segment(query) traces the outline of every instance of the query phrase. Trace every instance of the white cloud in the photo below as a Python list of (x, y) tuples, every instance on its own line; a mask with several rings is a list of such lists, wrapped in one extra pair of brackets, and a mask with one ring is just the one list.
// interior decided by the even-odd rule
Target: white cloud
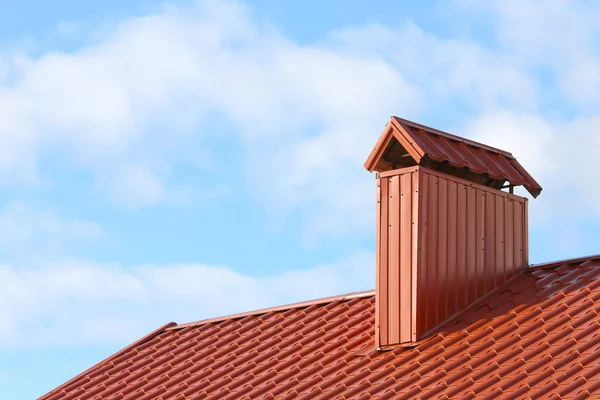
[[(147, 165), (139, 163), (132, 162), (121, 166), (110, 174), (104, 172), (102, 175), (106, 181), (106, 185), (109, 199), (115, 203), (131, 208), (135, 208), (163, 203), (182, 204), (190, 203), (192, 199), (200, 200), (202, 196), (196, 194), (196, 189), (192, 186), (177, 186), (173, 185), (167, 188), (164, 183)], [(205, 189), (202, 194), (204, 198), (213, 197), (219, 192), (218, 188)]]
[[(551, 169), (544, 149), (555, 148), (559, 136), (542, 127), (550, 119), (544, 109), (552, 99), (574, 98), (575, 104), (593, 115), (596, 92), (598, 10), (594, 3), (555, 1), (542, 9), (533, 1), (480, 3), (458, 0), (446, 2), (490, 23), (490, 44), (466, 35), (459, 37), (435, 34), (406, 19), (396, 27), (380, 25), (349, 27), (334, 31), (314, 44), (300, 44), (285, 36), (237, 2), (202, 1), (185, 8), (169, 7), (161, 13), (124, 20), (89, 35), (75, 52), (49, 52), (36, 57), (10, 54), (1, 55), (4, 80), (0, 84), (0, 104), (10, 111), (0, 119), (0, 184), (36, 183), (40, 160), (61, 158), (94, 172), (98, 184), (110, 200), (133, 208), (167, 202), (191, 201), (203, 191), (191, 187), (197, 183), (174, 183), (173, 172), (181, 164), (195, 167), (198, 159), (207, 159), (202, 168), (224, 168), (221, 155), (208, 156), (204, 136), (224, 136), (244, 148), (244, 172), (255, 196), (260, 198), (278, 222), (283, 214), (301, 213), (306, 238), (313, 241), (321, 236), (372, 235), (372, 178), (360, 167), (390, 114), (412, 117), (427, 116), (433, 125), (440, 118), (457, 127), (468, 126), (490, 127), (490, 132), (499, 132), (489, 119), (500, 118), (497, 125), (508, 124), (506, 114), (522, 121), (509, 127), (532, 124), (526, 148), (519, 142), (505, 147), (534, 168)], [(215, 113), (227, 120), (236, 132), (212, 132), (205, 124)], [(565, 126), (574, 121), (572, 106), (556, 118)], [(592, 142), (592, 132), (581, 137), (584, 143)], [(561, 183), (549, 175), (550, 185)]]
[(538, 86), (534, 78), (528, 75), (524, 67), (523, 60), (508, 53), (497, 51), (469, 38), (456, 38), (441, 36), (423, 29), (410, 20), (397, 28), (380, 25), (347, 28), (331, 33), (332, 41), (356, 52), (384, 57), (392, 68), (410, 79), (408, 83), (413, 83), (420, 93), (424, 108), (433, 108), (437, 111), (445, 107), (454, 112), (461, 111), (456, 103), (467, 104), (473, 113), (483, 109), (498, 107), (506, 103), (521, 109), (529, 109), (536, 106), (538, 98)]
[[(380, 57), (351, 54), (340, 48), (317, 45), (300, 45), (282, 36), (262, 21), (251, 19), (246, 9), (238, 3), (205, 1), (184, 9), (172, 7), (161, 13), (125, 20), (95, 36), (93, 41), (70, 53), (50, 52), (37, 57), (6, 55), (12, 79), (0, 87), (0, 102), (13, 108), (9, 118), (0, 119), (0, 135), (6, 144), (5, 152), (19, 156), (1, 158), (0, 183), (11, 184), (36, 181), (36, 170), (41, 160), (58, 157), (92, 170), (110, 198), (129, 207), (151, 205), (181, 196), (181, 189), (169, 183), (170, 170), (178, 164), (193, 164), (194, 155), (206, 152), (202, 148), (182, 160), (179, 155), (182, 149), (189, 148), (190, 136), (208, 136), (209, 132), (195, 132), (198, 122), (213, 111), (223, 115), (236, 126), (241, 140), (249, 147), (249, 169), (260, 160), (273, 179), (267, 191), (249, 173), (250, 181), (260, 189), (255, 193), (269, 204), (274, 194), (286, 213), (303, 202), (315, 202), (328, 209), (337, 209), (337, 205), (322, 187), (334, 187), (344, 197), (355, 190), (335, 183), (351, 184), (351, 171), (338, 165), (360, 165), (383, 122), (394, 111), (413, 110), (419, 102), (418, 93), (399, 72)], [(105, 179), (108, 169), (115, 179)], [(347, 206), (349, 212), (356, 212), (358, 208)]]
[[(450, 2), (467, 4), (492, 22), (493, 39), (487, 46), (474, 39), (442, 37), (406, 20), (397, 28), (378, 25), (351, 27), (333, 32), (316, 44), (302, 45), (286, 37), (235, 2), (200, 2), (186, 9), (173, 7), (162, 13), (124, 20), (84, 39), (85, 43), (74, 52), (48, 52), (38, 56), (0, 54), (0, 185), (36, 184), (41, 162), (63, 158), (75, 168), (90, 168), (108, 199), (130, 207), (185, 201), (200, 195), (192, 188), (171, 182), (173, 169), (180, 164), (193, 165), (206, 151), (202, 137), (222, 135), (244, 148), (244, 173), (257, 195), (276, 217), (300, 211), (307, 241), (326, 235), (373, 235), (374, 180), (361, 167), (390, 113), (408, 117), (428, 115), (434, 123), (440, 115), (464, 130), (455, 131), (513, 152), (546, 189), (532, 208), (533, 222), (550, 228), (599, 214), (600, 181), (595, 167), (600, 124), (594, 106), (598, 100), (598, 12), (594, 3), (552, 1), (547, 8), (528, 2), (496, 1), (490, 7), (463, 0)], [(372, 286), (372, 255), (360, 253), (340, 263), (258, 279), (223, 267), (200, 265), (138, 266), (129, 268), (73, 259), (42, 263), (32, 270), (13, 263), (0, 268), (0, 342), (7, 346), (58, 343), (123, 341), (171, 319), (184, 321)], [(0, 240), (7, 248), (38, 249), (87, 236), (102, 235), (101, 228), (91, 223), (62, 221), (53, 214), (14, 203), (0, 215)], [(204, 124), (215, 112), (236, 128), (236, 132), (211, 132)], [(564, 95), (575, 102), (562, 112), (545, 109), (549, 102)], [(541, 70), (552, 78), (547, 81), (535, 74)]]
[[(600, 118), (579, 118), (573, 121), (547, 121), (536, 115), (503, 112), (483, 115), (471, 122), (466, 130), (472, 137), (498, 147), (512, 150), (514, 154), (544, 188), (543, 193), (529, 204), (530, 237), (534, 239), (531, 243), (532, 262), (548, 261), (558, 258), (574, 257), (598, 252), (597, 235), (600, 219), (600, 204), (597, 200), (600, 196), (600, 177), (598, 173), (596, 152), (600, 145), (600, 137), (596, 134), (600, 129)], [(525, 191), (521, 190), (519, 194), (525, 195)]]
[(544, 88), (552, 92), (559, 90), (562, 96), (566, 96), (571, 106), (575, 105), (587, 111), (592, 111), (597, 108), (600, 97), (595, 89), (600, 82), (597, 66), (599, 62), (600, 52), (600, 8), (597, 1), (567, 0), (548, 0), (541, 6), (536, 0), (497, 0), (486, 2), (475, 2), (468, 0), (451, 0), (446, 2), (446, 9), (476, 20), (482, 21), (492, 28), (493, 41), (490, 45), (498, 48), (498, 52), (513, 59), (519, 59), (524, 67), (532, 76), (541, 76), (545, 84), (551, 86)]
[(153, 204), (161, 201), (164, 196), (164, 186), (162, 182), (148, 170), (146, 166), (138, 164), (129, 164), (116, 174), (109, 187), (111, 197), (116, 200), (125, 204), (133, 205), (140, 204)]
[(258, 278), (243, 274), (224, 267), (201, 265), (148, 265), (126, 268), (116, 265), (98, 264), (83, 260), (67, 259), (44, 263), (35, 269), (23, 269), (8, 265), (0, 266), (0, 347), (27, 346), (45, 346), (53, 344), (70, 344), (119, 343), (129, 341), (162, 324), (174, 320), (181, 323), (211, 317), (357, 290), (370, 289), (374, 286), (373, 254), (359, 252), (334, 264), (318, 266), (307, 270), (287, 271), (274, 276)]
[(487, 114), (483, 114), (469, 122), (464, 133), (476, 140), (502, 149), (512, 149), (511, 153), (524, 165), (531, 174), (542, 179), (551, 177), (558, 167), (553, 159), (547, 156), (553, 153), (557, 138), (557, 133), (554, 126), (548, 121), (543, 120), (538, 115), (506, 112), (495, 112)]
[(68, 247), (70, 254), (87, 247), (92, 241), (96, 243), (105, 242), (109, 236), (97, 223), (89, 221), (67, 220), (60, 217), (55, 213), (51, 211), (33, 208), (22, 202), (13, 201), (5, 205), (0, 212), (0, 254), (8, 258), (28, 259), (52, 256), (63, 254)]
[[(487, 47), (473, 40), (441, 37), (405, 20), (397, 29), (379, 25), (346, 28), (334, 31), (317, 43), (301, 45), (283, 35), (236, 2), (201, 1), (187, 8), (171, 7), (160, 13), (128, 19), (96, 33), (76, 51), (47, 53), (38, 57), (2, 56), (12, 78), (0, 86), (0, 103), (12, 107), (8, 117), (0, 118), (0, 132), (7, 157), (0, 157), (0, 183), (36, 182), (36, 168), (44, 159), (65, 158), (79, 168), (90, 168), (110, 200), (132, 208), (167, 202), (189, 201), (201, 191), (191, 187), (197, 183), (173, 184), (173, 170), (182, 164), (195, 168), (198, 159), (211, 159), (202, 168), (224, 168), (213, 163), (223, 155), (205, 157), (207, 145), (199, 137), (223, 135), (245, 147), (245, 172), (254, 194), (261, 199), (276, 219), (296, 210), (303, 215), (305, 235), (312, 241), (320, 236), (371, 235), (372, 179), (361, 167), (389, 115), (444, 115), (456, 124), (475, 115), (506, 109), (534, 115), (541, 103), (541, 86), (530, 73), (531, 61), (503, 29), (515, 23), (500, 2), (498, 35), (507, 46), (499, 48)], [(215, 112), (234, 126), (237, 135), (200, 129)]]

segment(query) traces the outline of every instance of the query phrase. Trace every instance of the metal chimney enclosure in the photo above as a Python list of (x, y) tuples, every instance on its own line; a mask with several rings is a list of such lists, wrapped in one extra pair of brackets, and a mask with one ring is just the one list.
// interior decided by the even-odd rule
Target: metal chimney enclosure
[(527, 199), (510, 193), (513, 186), (524, 185), (535, 197), (543, 190), (510, 153), (401, 119), (392, 117), (365, 165), (366, 169), (381, 171), (377, 174), (376, 293), (376, 344), (378, 348), (399, 344), (413, 344), (433, 333), (444, 323), (504, 283), (528, 265)]

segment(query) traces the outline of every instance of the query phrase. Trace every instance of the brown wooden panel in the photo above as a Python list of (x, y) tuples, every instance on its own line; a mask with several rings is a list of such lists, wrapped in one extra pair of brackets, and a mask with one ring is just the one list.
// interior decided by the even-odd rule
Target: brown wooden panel
[(400, 339), (400, 287), (400, 192), (400, 176), (391, 176), (389, 183), (389, 233), (390, 243), (388, 251), (389, 253), (389, 286), (388, 303), (389, 325), (389, 340), (393, 343), (398, 343)]

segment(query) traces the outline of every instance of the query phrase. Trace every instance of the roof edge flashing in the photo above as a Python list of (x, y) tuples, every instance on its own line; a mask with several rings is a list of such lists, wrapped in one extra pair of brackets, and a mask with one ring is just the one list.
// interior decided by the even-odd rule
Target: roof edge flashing
[(586, 256), (560, 260), (543, 263), (536, 264), (532, 264), (525, 268), (526, 272), (532, 271), (550, 269), (557, 268), (563, 265), (568, 264), (573, 264), (580, 263), (585, 261), (589, 261), (600, 260), (600, 254), (596, 254), (594, 255)]
[(348, 301), (357, 298), (371, 297), (375, 295), (375, 290), (369, 290), (365, 291), (353, 292), (350, 293), (334, 296), (325, 297), (301, 302), (292, 303), (284, 305), (260, 309), (244, 312), (227, 315), (219, 317), (211, 318), (175, 325), (168, 328), (165, 330), (176, 330), (191, 327), (195, 327), (212, 323), (217, 323), (233, 319), (239, 319), (250, 316), (257, 316), (272, 312), (276, 312), (285, 311), (296, 308), (304, 308), (309, 306), (329, 303), (335, 301)]

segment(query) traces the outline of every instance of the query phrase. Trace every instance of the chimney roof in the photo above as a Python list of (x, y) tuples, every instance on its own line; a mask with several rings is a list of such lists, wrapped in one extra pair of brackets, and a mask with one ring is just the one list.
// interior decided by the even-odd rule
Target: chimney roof
[(524, 186), (535, 199), (543, 189), (521, 165), (511, 153), (407, 120), (393, 116), (387, 125), (364, 165), (367, 170), (379, 172), (414, 165), (421, 165), (498, 189), (502, 188), (507, 181), (511, 186)]

